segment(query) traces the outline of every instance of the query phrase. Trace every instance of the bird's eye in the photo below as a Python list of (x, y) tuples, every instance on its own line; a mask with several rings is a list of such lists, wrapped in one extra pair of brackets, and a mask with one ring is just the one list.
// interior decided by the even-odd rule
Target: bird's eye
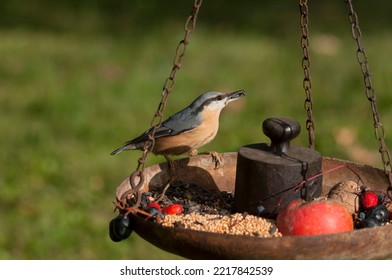
[(218, 101), (222, 100), (223, 98), (222, 94), (221, 96), (220, 94), (217, 98)]

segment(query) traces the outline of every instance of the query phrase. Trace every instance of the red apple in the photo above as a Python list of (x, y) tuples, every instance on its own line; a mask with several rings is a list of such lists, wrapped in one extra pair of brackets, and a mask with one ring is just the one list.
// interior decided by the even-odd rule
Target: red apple
[(306, 202), (302, 200), (294, 200), (287, 205), (278, 215), (277, 220), (277, 226), (282, 235), (313, 235), (328, 234), (352, 231), (354, 227), (353, 223), (353, 219), (351, 214), (346, 207), (339, 203), (334, 201), (326, 200)]

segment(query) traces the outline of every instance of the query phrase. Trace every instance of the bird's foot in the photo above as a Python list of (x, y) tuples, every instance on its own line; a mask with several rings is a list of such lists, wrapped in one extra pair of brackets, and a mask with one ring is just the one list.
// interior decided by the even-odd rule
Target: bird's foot
[(172, 160), (169, 156), (165, 155), (164, 156), (167, 161), (169, 168), (169, 172), (170, 178), (175, 178), (176, 176), (176, 162)]
[(212, 160), (213, 161), (215, 165), (214, 169), (216, 169), (220, 168), (221, 165), (223, 165), (223, 159), (222, 157), (218, 152), (214, 151), (210, 151), (209, 154), (210, 156), (211, 154)]
[(198, 155), (198, 151), (199, 150), (195, 149), (193, 150), (192, 150), (189, 152), (188, 153), (189, 156), (197, 156)]
[(162, 200), (167, 190), (170, 186), (176, 179), (177, 178), (176, 171), (176, 162), (171, 159), (168, 155), (164, 155), (164, 156), (167, 161), (169, 169), (168, 171), (169, 175), (169, 180), (168, 182), (163, 189), (162, 193), (161, 193), (155, 201), (156, 202), (158, 202)]
[(217, 152), (215, 151), (212, 151), (208, 152), (204, 152), (200, 154), (206, 154), (211, 156), (212, 158), (212, 162), (215, 164), (214, 169), (219, 169), (222, 164), (223, 166), (223, 160), (222, 156)]

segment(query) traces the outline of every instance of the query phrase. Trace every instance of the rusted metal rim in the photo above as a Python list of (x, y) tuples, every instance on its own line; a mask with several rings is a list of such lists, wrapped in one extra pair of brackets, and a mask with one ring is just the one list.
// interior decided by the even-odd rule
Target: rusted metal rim
[[(383, 259), (392, 257), (392, 226), (356, 230), (352, 232), (327, 235), (309, 236), (286, 236), (279, 238), (265, 238), (211, 233), (185, 229), (167, 228), (143, 219), (135, 215), (131, 215), (135, 225), (135, 232), (150, 243), (166, 251), (191, 259)], [(184, 182), (195, 183), (208, 188), (216, 188), (223, 191), (234, 191), (237, 153), (222, 153), (224, 164), (216, 171), (209, 156), (200, 156), (178, 160), (177, 165), (179, 177)], [(389, 186), (389, 182), (383, 170), (368, 166), (332, 158), (323, 158), (323, 171), (331, 170), (343, 164), (348, 168), (339, 168), (332, 172), (327, 172), (323, 179), (323, 192), (327, 192), (336, 183), (347, 180), (360, 181), (375, 190), (386, 192)], [(169, 178), (166, 163), (151, 166), (145, 169), (145, 184), (141, 187), (142, 192), (146, 191), (152, 186), (165, 183)], [(129, 181), (127, 177), (117, 189), (116, 196), (121, 197), (129, 188)]]

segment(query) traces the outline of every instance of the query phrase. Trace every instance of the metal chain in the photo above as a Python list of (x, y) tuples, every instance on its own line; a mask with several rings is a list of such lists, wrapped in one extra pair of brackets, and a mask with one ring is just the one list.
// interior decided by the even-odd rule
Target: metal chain
[(163, 118), (163, 113), (167, 102), (168, 96), (172, 91), (175, 81), (175, 76), (177, 72), (181, 67), (182, 58), (184, 57), (187, 45), (189, 44), (188, 36), (195, 28), (199, 9), (202, 3), (202, 0), (195, 0), (191, 12), (186, 21), (184, 28), (185, 32), (184, 37), (177, 45), (172, 69), (169, 76), (165, 81), (161, 98), (161, 100), (152, 120), (151, 125), (152, 129), (148, 135), (148, 140), (145, 142), (142, 156), (138, 160), (138, 164), (136, 169), (129, 177), (130, 184), (132, 188), (131, 192), (126, 193), (128, 196), (139, 191), (144, 182), (144, 178), (143, 174), (145, 161), (149, 153), (153, 148), (155, 143), (155, 133), (158, 127), (162, 124)]
[(307, 0), (299, 0), (300, 15), (300, 22), (302, 34), (301, 40), (300, 42), (303, 52), (302, 66), (304, 73), (303, 87), (305, 91), (306, 97), (304, 104), (304, 107), (307, 113), (306, 129), (308, 130), (309, 146), (310, 148), (314, 149), (315, 143), (315, 133), (314, 135), (315, 124), (312, 111), (313, 107), (312, 92), (312, 84), (310, 74), (310, 70), (311, 62), (310, 64), (309, 45), (309, 24), (308, 11)]
[(357, 14), (354, 10), (351, 0), (345, 0), (348, 6), (349, 12), (348, 14), (351, 25), (352, 37), (356, 41), (358, 49), (356, 53), (357, 59), (361, 69), (363, 75), (365, 87), (365, 93), (368, 100), (369, 100), (373, 116), (374, 124), (374, 129), (375, 137), (380, 143), (379, 151), (386, 175), (391, 179), (392, 170), (391, 159), (390, 153), (386, 145), (385, 140), (385, 133), (384, 128), (381, 122), (376, 103), (376, 96), (372, 81), (372, 76), (369, 70), (368, 58), (364, 47), (361, 40), (362, 38), (362, 33), (358, 23), (358, 18)]

